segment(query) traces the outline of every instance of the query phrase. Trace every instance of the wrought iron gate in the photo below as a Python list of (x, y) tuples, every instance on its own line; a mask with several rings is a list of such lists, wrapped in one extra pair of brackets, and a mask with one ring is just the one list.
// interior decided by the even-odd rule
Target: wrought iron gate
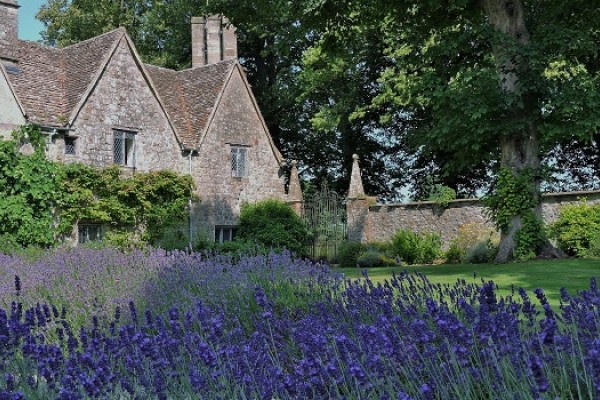
[(306, 200), (303, 205), (303, 217), (311, 233), (311, 243), (308, 244), (308, 253), (314, 259), (326, 259), (329, 261), (336, 261), (339, 246), (346, 237), (347, 233), (346, 216), (346, 210), (343, 198), (333, 191), (330, 191), (326, 184), (323, 184), (320, 192), (315, 193), (312, 197)]

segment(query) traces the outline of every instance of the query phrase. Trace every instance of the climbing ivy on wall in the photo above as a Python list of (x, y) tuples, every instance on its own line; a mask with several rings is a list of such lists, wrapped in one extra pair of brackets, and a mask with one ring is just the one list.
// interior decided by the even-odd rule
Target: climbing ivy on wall
[(511, 224), (515, 215), (522, 215), (521, 222), (522, 226), (516, 236), (517, 245), (514, 254), (515, 258), (520, 259), (534, 258), (538, 249), (544, 244), (546, 237), (542, 221), (535, 215), (534, 210), (537, 204), (534, 192), (531, 187), (534, 175), (530, 172), (524, 172), (517, 176), (508, 169), (501, 169), (499, 173), (495, 191), (483, 200), (488, 209), (488, 215), (495, 224), (498, 230), (506, 232), (511, 228)]
[[(188, 214), (188, 201), (193, 196), (193, 183), (191, 177), (178, 175), (170, 171), (159, 171), (147, 173), (137, 173), (130, 177), (123, 177), (118, 166), (98, 169), (82, 164), (65, 164), (47, 160), (44, 153), (44, 138), (37, 127), (26, 126), (13, 133), (13, 140), (0, 141), (0, 236), (19, 245), (49, 246), (71, 234), (75, 223), (81, 221), (101, 223), (109, 227), (108, 238), (119, 244), (126, 244), (134, 237), (138, 242), (152, 243), (161, 237), (167, 228), (183, 222)], [(34, 150), (33, 154), (24, 154), (20, 150), (25, 143), (30, 143)]]
[[(50, 246), (54, 241), (54, 232), (56, 225), (53, 212), (56, 201), (60, 196), (60, 189), (63, 176), (60, 167), (55, 163), (48, 161), (44, 154), (44, 139), (39, 130), (31, 126), (26, 126), (14, 132), (12, 140), (0, 141), (0, 232), (7, 241), (23, 245), (30, 244), (44, 246)], [(33, 152), (27, 155), (21, 154), (20, 148), (28, 148)]]

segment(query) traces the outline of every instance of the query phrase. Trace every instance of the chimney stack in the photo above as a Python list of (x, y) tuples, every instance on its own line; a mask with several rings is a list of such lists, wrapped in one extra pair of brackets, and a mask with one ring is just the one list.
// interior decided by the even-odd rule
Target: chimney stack
[(191, 22), (192, 24), (192, 68), (204, 65), (217, 63), (224, 60), (237, 59), (237, 42), (236, 29), (227, 18), (221, 15), (211, 15), (207, 17), (193, 17)]
[(191, 21), (192, 31), (192, 67), (194, 67), (206, 64), (206, 21), (204, 17), (192, 17)]
[(6, 47), (10, 48), (18, 41), (18, 8), (21, 7), (17, 4), (17, 0), (0, 0), (0, 47), (6, 48)]

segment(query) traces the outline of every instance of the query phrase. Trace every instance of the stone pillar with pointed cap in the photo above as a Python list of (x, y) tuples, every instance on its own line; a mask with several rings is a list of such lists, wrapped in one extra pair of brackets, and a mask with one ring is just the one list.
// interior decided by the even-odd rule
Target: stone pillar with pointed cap
[(351, 173), (350, 188), (349, 186), (348, 198), (361, 198), (365, 196), (359, 164), (359, 157), (357, 154), (353, 154), (352, 159), (353, 157), (353, 164)]
[(368, 241), (369, 235), (369, 223), (368, 219), (369, 209), (369, 203), (370, 199), (365, 195), (362, 180), (359, 162), (359, 156), (354, 153), (351, 176), (346, 205), (347, 217), (347, 230), (348, 240), (361, 242)]
[(300, 182), (299, 177), (296, 160), (291, 160), (291, 167), (289, 183), (287, 199), (288, 204), (295, 210), (298, 215), (302, 214), (303, 199), (303, 195)]

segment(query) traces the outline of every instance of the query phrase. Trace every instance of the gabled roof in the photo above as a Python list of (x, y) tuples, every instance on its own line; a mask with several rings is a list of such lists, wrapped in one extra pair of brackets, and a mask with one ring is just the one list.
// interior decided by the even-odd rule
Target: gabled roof
[(0, 48), (0, 58), (5, 57), (16, 61), (14, 71), (7, 74), (18, 98), (22, 104), (29, 121), (42, 125), (61, 127), (66, 125), (68, 116), (86, 92), (86, 88), (91, 84), (99, 69), (105, 62), (107, 56), (125, 33), (124, 29), (118, 29), (62, 49), (58, 49), (46, 46), (34, 42), (18, 40), (12, 47), (10, 53)]
[(144, 65), (154, 84), (179, 137), (185, 148), (192, 149), (197, 148), (200, 138), (208, 127), (209, 120), (216, 106), (220, 96), (236, 63), (235, 61), (224, 61), (218, 63), (181, 71), (175, 71), (150, 65)]
[[(181, 71), (176, 71), (142, 63), (124, 28), (120, 28), (63, 49), (58, 49), (27, 41), (19, 41), (9, 49), (0, 47), (0, 58), (16, 63), (13, 72), (6, 74), (25, 115), (30, 122), (49, 127), (65, 127), (72, 123), (100, 78), (121, 40), (125, 39), (131, 48), (134, 59), (169, 121), (183, 149), (197, 149), (205, 136), (225, 89), (235, 69), (240, 73), (264, 128), (268, 131), (238, 60), (229, 60)], [(274, 155), (281, 162), (281, 155), (268, 134)]]
[(70, 46), (63, 49), (64, 59), (64, 65), (66, 74), (65, 87), (65, 105), (69, 116), (78, 104), (101, 72), (100, 70), (107, 64), (118, 43), (126, 34), (125, 28), (121, 28)]

